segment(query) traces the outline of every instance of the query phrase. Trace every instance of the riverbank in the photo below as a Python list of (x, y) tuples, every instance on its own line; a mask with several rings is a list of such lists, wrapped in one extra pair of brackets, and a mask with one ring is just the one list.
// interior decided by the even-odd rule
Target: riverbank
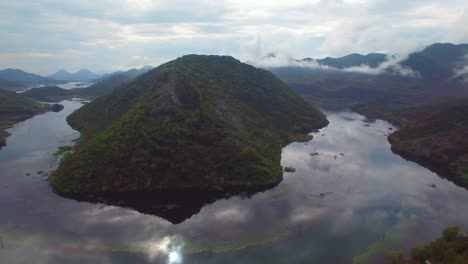
[(366, 104), (356, 106), (353, 110), (364, 115), (370, 119), (382, 119), (401, 126), (399, 130), (389, 135), (388, 139), (391, 144), (393, 152), (408, 160), (413, 161), (435, 172), (441, 176), (448, 179), (458, 185), (468, 189), (468, 140), (466, 136), (468, 133), (468, 99), (463, 99), (458, 101), (435, 105), (429, 105), (417, 107), (410, 107), (399, 109), (388, 109), (380, 105)]

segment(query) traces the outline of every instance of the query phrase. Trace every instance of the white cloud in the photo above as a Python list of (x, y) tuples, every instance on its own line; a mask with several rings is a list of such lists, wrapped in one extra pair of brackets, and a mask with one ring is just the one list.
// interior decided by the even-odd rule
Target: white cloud
[(315, 69), (338, 71), (361, 73), (373, 75), (381, 74), (386, 72), (390, 74), (395, 74), (412, 77), (416, 77), (419, 75), (411, 69), (400, 64), (408, 57), (408, 54), (401, 54), (389, 56), (387, 60), (375, 67), (371, 67), (368, 65), (360, 65), (341, 69), (321, 64), (315, 59), (310, 59), (306, 61), (295, 59), (288, 55), (283, 53), (278, 52), (276, 53), (271, 53), (266, 56), (256, 60), (246, 62), (252, 65), (261, 68), (290, 67), (301, 67)]
[(468, 65), (464, 66), (463, 68), (457, 69), (455, 70), (454, 77), (459, 77), (464, 75), (468, 75)]
[[(15, 1), (0, 1), (0, 31), (2, 38), (0, 54), (15, 54), (18, 60), (0, 61), (0, 67), (16, 67), (38, 72), (50, 71), (61, 68), (89, 67), (93, 70), (103, 70), (126, 64), (135, 53), (151, 58), (173, 58), (189, 53), (231, 54), (242, 60), (252, 60), (274, 50), (297, 58), (308, 57), (342, 56), (351, 53), (387, 52), (393, 54), (404, 54), (418, 47), (442, 41), (455, 43), (468, 42), (468, 2), (459, 0), (441, 1), (408, 1), (398, 0), (390, 2), (381, 0), (341, 0), (335, 1), (313, 0), (270, 1), (258, 0), (221, 1), (201, 0), (195, 4), (188, 0), (105, 0), (101, 1), (79, 0), (62, 1), (46, 0), (31, 1), (19, 0)], [(88, 58), (80, 56), (59, 59), (52, 56), (42, 56), (39, 64), (39, 56), (26, 59), (25, 54), (58, 54), (71, 49), (91, 54)]]
[(381, 74), (385, 72), (389, 72), (394, 74), (398, 74), (403, 76), (416, 77), (419, 75), (411, 69), (400, 64), (403, 61), (408, 57), (408, 54), (404, 55), (400, 54), (399, 55), (389, 56), (387, 60), (380, 64), (376, 67), (371, 67), (367, 65), (356, 66), (343, 69), (344, 71), (351, 72), (355, 72), (368, 74), (375, 75)]

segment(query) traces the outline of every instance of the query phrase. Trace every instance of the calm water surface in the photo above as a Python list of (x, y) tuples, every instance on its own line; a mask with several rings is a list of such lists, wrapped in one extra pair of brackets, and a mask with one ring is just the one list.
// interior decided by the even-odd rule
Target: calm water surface
[[(142, 214), (130, 209), (65, 199), (53, 193), (47, 182), (47, 174), (57, 166), (59, 160), (52, 155), (59, 146), (70, 145), (80, 135), (66, 124), (65, 117), (81, 106), (80, 102), (64, 101), (65, 109), (59, 113), (47, 113), (18, 124), (10, 130), (12, 135), (7, 139), (7, 146), (0, 150), (0, 234), (4, 246), (0, 251), (0, 263), (267, 263), (380, 263), (386, 250), (399, 249), (404, 251), (411, 247), (424, 244), (438, 236), (443, 228), (449, 225), (457, 225), (468, 231), (468, 192), (431, 172), (392, 153), (386, 137), (392, 126), (380, 120), (365, 126), (364, 117), (350, 112), (328, 112), (329, 126), (314, 134), (314, 139), (307, 143), (293, 143), (283, 149), (282, 165), (296, 167), (296, 173), (284, 174), (284, 181), (276, 187), (248, 198), (239, 196), (220, 200), (203, 207), (200, 212), (179, 224), (173, 224), (160, 217)], [(433, 182), (437, 188), (429, 187)]]

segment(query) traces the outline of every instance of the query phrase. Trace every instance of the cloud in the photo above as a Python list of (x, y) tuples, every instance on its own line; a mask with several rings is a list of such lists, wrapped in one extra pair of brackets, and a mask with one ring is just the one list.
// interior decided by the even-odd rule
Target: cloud
[(464, 66), (463, 68), (457, 69), (454, 71), (454, 78), (463, 77), (464, 82), (468, 82), (468, 65)]
[(361, 73), (372, 75), (378, 75), (383, 73), (400, 75), (410, 77), (416, 77), (419, 75), (410, 68), (400, 64), (407, 58), (409, 54), (401, 54), (388, 56), (386, 61), (383, 62), (376, 67), (371, 67), (366, 64), (344, 68), (337, 68), (319, 63), (316, 59), (308, 58), (308, 60), (303, 60), (295, 59), (283, 53), (275, 52), (277, 53), (271, 53), (259, 59), (246, 62), (252, 65), (261, 68), (292, 67), (299, 67), (324, 70)]
[[(220, 54), (232, 55), (243, 61), (255, 59), (268, 52), (277, 51), (297, 58), (308, 57), (342, 56), (351, 53), (386, 52), (392, 54), (403, 54), (418, 47), (442, 41), (455, 43), (468, 42), (468, 2), (459, 0), (439, 1), (409, 1), (397, 0), (390, 2), (382, 0), (339, 0), (335, 1), (313, 0), (268, 1), (262, 0), (227, 0), (223, 1), (201, 0), (195, 4), (188, 0), (105, 0), (101, 1), (75, 0), (64, 1), (44, 0), (30, 1), (0, 1), (0, 32), (2, 39), (0, 54), (11, 54), (12, 60), (0, 61), (0, 68), (14, 67), (40, 73), (49, 73), (61, 68), (72, 69), (85, 67), (98, 71), (113, 69), (129, 63), (135, 55), (151, 58), (156, 61), (178, 57), (187, 53)], [(54, 57), (66, 50), (75, 50), (88, 54), (88, 56)], [(32, 57), (25, 54), (49, 54), (52, 56)]]
[(348, 72), (354, 72), (375, 75), (386, 73), (396, 74), (409, 77), (416, 77), (419, 75), (410, 68), (405, 66), (401, 65), (401, 62), (407, 59), (408, 55), (398, 55), (388, 56), (388, 59), (380, 64), (376, 67), (371, 67), (367, 65), (349, 67), (342, 70)]

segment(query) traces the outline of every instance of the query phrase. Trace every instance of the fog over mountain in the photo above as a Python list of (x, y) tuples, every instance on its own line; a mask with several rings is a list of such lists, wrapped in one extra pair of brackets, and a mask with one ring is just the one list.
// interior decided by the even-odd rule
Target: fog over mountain
[(352, 54), (341, 57), (335, 58), (328, 57), (323, 59), (306, 58), (302, 59), (296, 59), (280, 53), (270, 53), (266, 56), (254, 61), (249, 61), (250, 64), (259, 67), (268, 69), (285, 68), (304, 68), (312, 70), (333, 71), (340, 72), (359, 73), (373, 75), (386, 74), (417, 78), (421, 78), (433, 81), (437, 81), (454, 79), (462, 77), (468, 73), (468, 44), (455, 45), (450, 43), (436, 43), (414, 51), (407, 54), (397, 54), (391, 55), (380, 53), (373, 53), (365, 55), (357, 54)]
[(310, 58), (298, 59), (292, 58), (280, 53), (271, 53), (255, 61), (247, 62), (254, 66), (269, 69), (269, 68), (288, 67), (302, 67), (312, 69), (329, 70), (351, 72), (361, 73), (375, 75), (390, 71), (395, 74), (399, 74), (405, 76), (416, 76), (416, 73), (409, 68), (401, 65), (400, 63), (406, 59), (409, 55), (390, 55), (379, 53), (375, 53), (364, 55), (354, 53), (352, 54), (337, 58), (327, 57), (328, 58), (318, 59)]

